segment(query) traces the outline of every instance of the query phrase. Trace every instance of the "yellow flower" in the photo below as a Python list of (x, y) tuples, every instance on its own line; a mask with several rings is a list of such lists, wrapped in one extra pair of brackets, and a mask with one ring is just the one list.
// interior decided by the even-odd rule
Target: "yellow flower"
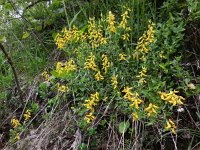
[(170, 103), (174, 106), (183, 104), (182, 100), (184, 100), (186, 99), (181, 96), (176, 95), (176, 93), (180, 92), (178, 91), (174, 91), (176, 90), (172, 91), (168, 92), (170, 93), (160, 92), (159, 92), (161, 99), (166, 101)]
[(64, 85), (60, 85), (60, 83), (57, 83), (57, 87), (59, 92), (63, 92), (63, 93), (67, 91), (68, 91), (68, 87)]
[(130, 103), (130, 107), (136, 107), (134, 108), (139, 109), (139, 106), (143, 101), (137, 97), (133, 97), (129, 99), (132, 103), (131, 105)]
[(119, 55), (119, 59), (120, 61), (125, 60), (126, 60), (126, 56), (128, 55), (121, 53)]
[(26, 110), (25, 114), (24, 112), (24, 117), (25, 121), (28, 121), (31, 117), (31, 110), (27, 109), (29, 110)]
[(85, 118), (87, 122), (88, 123), (89, 123), (95, 119), (94, 115), (93, 117), (93, 112), (91, 112), (85, 116)]
[(11, 123), (14, 129), (15, 128), (16, 128), (20, 125), (21, 125), (19, 121), (19, 120), (14, 117), (11, 119)]
[(132, 117), (133, 121), (137, 121), (139, 118), (137, 111), (136, 113), (135, 111), (132, 115)]
[(103, 44), (106, 44), (107, 42), (107, 38), (104, 38), (102, 32), (103, 32), (101, 28), (96, 26), (95, 20), (94, 16), (93, 18), (89, 18), (88, 27), (88, 36), (89, 42), (91, 45), (92, 49), (96, 48)]
[(101, 75), (100, 71), (98, 71), (95, 76), (95, 79), (98, 81), (103, 80), (105, 78)]
[(138, 76), (135, 77), (139, 78), (138, 84), (139, 82), (139, 84), (146, 83), (146, 81), (144, 77), (148, 76), (146, 75), (147, 71), (147, 68), (146, 67), (142, 67), (142, 70), (140, 71)]
[(146, 115), (151, 116), (153, 115), (151, 114), (157, 114), (156, 109), (158, 109), (158, 106), (154, 105), (151, 103), (150, 103), (148, 107), (144, 109), (144, 110), (149, 113)]
[(65, 64), (64, 69), (66, 72), (73, 71), (77, 70), (77, 67), (73, 59), (68, 60), (70, 61), (65, 62), (64, 66)]
[(154, 41), (154, 35), (155, 31), (154, 28), (155, 24), (151, 21), (149, 21), (148, 29), (146, 33), (145, 33), (140, 37), (138, 42), (137, 43), (136, 51), (138, 51), (145, 54), (146, 53), (148, 53), (149, 49), (148, 47), (149, 43), (155, 42)]
[(134, 108), (139, 109), (139, 103), (140, 105), (143, 101), (139, 98), (139, 94), (137, 92), (133, 93), (131, 92), (132, 86), (131, 88), (127, 87), (125, 88), (123, 89), (125, 90), (121, 91), (125, 93), (124, 98), (127, 99), (132, 102), (130, 105), (130, 107), (136, 107)]
[(138, 73), (141, 75), (135, 76), (139, 78), (147, 76), (146, 74), (147, 72), (147, 68), (142, 66), (142, 71), (141, 71)]
[(102, 61), (103, 63), (102, 64), (104, 72), (107, 73), (108, 69), (110, 66), (110, 61), (109, 63), (107, 55), (104, 55), (103, 53), (102, 57)]
[(14, 138), (15, 141), (21, 140), (20, 139), (19, 133), (17, 133)]
[(55, 70), (58, 75), (61, 76), (64, 74), (66, 74), (73, 71), (77, 70), (77, 67), (73, 59), (69, 59), (71, 60), (64, 62), (66, 63), (58, 62), (57, 62), (56, 66), (56, 70)]
[(91, 94), (90, 98), (96, 102), (99, 102), (99, 93), (97, 91), (95, 94)]
[(111, 81), (111, 83), (114, 89), (116, 89), (118, 84), (118, 83), (117, 79), (118, 75), (114, 76), (112, 76)]
[(147, 83), (145, 79), (146, 78), (140, 78), (138, 82), (140, 84)]
[(96, 106), (96, 104), (94, 100), (90, 100), (90, 99), (84, 101), (88, 103), (82, 105), (84, 106), (89, 110), (93, 110), (94, 108), (92, 107)]
[(122, 35), (122, 39), (126, 41), (129, 41), (130, 35), (127, 33), (126, 33)]
[(60, 49), (64, 48), (65, 42), (65, 41), (61, 34), (58, 33), (55, 38), (55, 41), (57, 42), (55, 42), (58, 48), (59, 49)]
[(124, 97), (125, 99), (129, 99), (134, 95), (131, 91), (132, 87), (125, 87), (123, 91), (121, 91), (125, 93)]
[(82, 105), (84, 106), (91, 112), (85, 116), (85, 118), (87, 122), (88, 123), (89, 123), (94, 120), (95, 117), (93, 115), (94, 111), (94, 107), (98, 104), (99, 100), (99, 94), (97, 91), (95, 94), (91, 94), (90, 97), (90, 99), (85, 100), (86, 103)]
[(80, 39), (81, 35), (81, 31), (78, 31), (77, 27), (73, 26), (73, 28), (71, 29), (63, 28), (60, 35), (60, 33), (57, 34), (55, 38), (55, 42), (58, 48), (59, 49), (63, 49), (65, 45), (70, 43), (73, 42), (78, 42), (81, 38)]
[(155, 30), (154, 29), (155, 23), (153, 23), (150, 19), (149, 22), (147, 34), (147, 39), (146, 40), (151, 43), (154, 41), (154, 36)]
[(83, 104), (88, 110), (93, 111), (94, 107), (95, 106), (96, 106), (99, 101), (99, 94), (97, 91), (95, 94), (91, 94), (90, 97), (91, 98), (84, 101), (87, 103)]
[(161, 51), (159, 54), (159, 56), (161, 59), (164, 58), (163, 53), (165, 52)]
[(171, 130), (172, 133), (175, 134), (176, 134), (176, 130), (175, 132), (176, 128), (176, 126), (174, 122), (170, 119), (166, 122), (165, 129), (166, 131)]
[(46, 81), (50, 81), (50, 77), (48, 73), (46, 72), (48, 71), (44, 71), (42, 74), (42, 75)]
[(121, 16), (122, 18), (121, 23), (120, 21), (119, 27), (124, 29), (127, 30), (129, 29), (127, 26), (128, 23), (127, 20), (129, 17), (129, 13), (130, 9), (127, 9)]
[(89, 57), (86, 61), (84, 65), (86, 66), (83, 68), (87, 69), (90, 69), (95, 71), (99, 70), (97, 68), (97, 66), (95, 62), (95, 56), (91, 53)]
[(115, 17), (112, 13), (110, 10), (107, 18), (108, 25), (108, 29), (110, 32), (114, 32), (115, 34), (116, 30), (115, 23), (116, 23), (115, 21)]

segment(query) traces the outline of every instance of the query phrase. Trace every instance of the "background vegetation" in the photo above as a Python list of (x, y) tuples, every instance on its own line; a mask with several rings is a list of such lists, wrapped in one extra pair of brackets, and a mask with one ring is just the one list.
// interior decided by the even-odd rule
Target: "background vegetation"
[[(0, 54), (0, 147), (6, 149), (83, 149), (167, 149), (198, 149), (200, 145), (200, 85), (199, 57), (200, 53), (200, 3), (196, 0), (165, 0), (161, 1), (153, 0), (96, 0), (92, 1), (76, 0), (51, 0), (25, 1), (0, 0), (0, 9), (1, 13), (0, 38), (1, 45)], [(13, 75), (13, 67), (16, 72), (17, 76)], [(19, 86), (16, 85), (19, 80)]]

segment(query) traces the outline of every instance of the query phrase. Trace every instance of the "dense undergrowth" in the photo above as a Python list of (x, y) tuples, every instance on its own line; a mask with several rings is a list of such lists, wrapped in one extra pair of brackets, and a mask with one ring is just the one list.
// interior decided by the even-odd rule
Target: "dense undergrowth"
[[(84, 150), (91, 149), (176, 149), (198, 149), (200, 145), (200, 110), (199, 61), (200, 49), (199, 45), (200, 5), (199, 1), (176, 1), (172, 0), (164, 1), (140, 1), (136, 0), (120, 1), (60, 1), (39, 1), (34, 3), (2, 1), (1, 8), (2, 13), (1, 42), (12, 60), (13, 64), (9, 63), (3, 52), (0, 56), (0, 87), (1, 91), (0, 98), (1, 109), (0, 140), (2, 148), (9, 149), (80, 149)], [(16, 79), (13, 75), (12, 66), (17, 70), (17, 76), (20, 83), (20, 89), (15, 85)]]

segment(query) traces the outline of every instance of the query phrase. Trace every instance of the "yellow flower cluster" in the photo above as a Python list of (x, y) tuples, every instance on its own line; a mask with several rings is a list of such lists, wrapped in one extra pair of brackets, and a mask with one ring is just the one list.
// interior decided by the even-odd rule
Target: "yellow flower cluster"
[(148, 48), (149, 43), (152, 43), (154, 40), (154, 35), (155, 31), (154, 28), (155, 24), (149, 20), (149, 23), (147, 32), (142, 35), (139, 39), (138, 43), (137, 44), (136, 51), (139, 51), (143, 53), (148, 53), (149, 49)]
[(55, 40), (56, 44), (59, 49), (63, 49), (66, 43), (67, 44), (71, 42), (76, 42), (80, 40), (82, 36), (81, 37), (81, 33), (75, 26), (71, 29), (67, 30), (67, 28), (63, 28), (63, 31), (62, 29), (61, 34), (59, 33), (56, 35)]
[(19, 133), (16, 133), (14, 140), (16, 141), (20, 140), (20, 138)]
[(126, 25), (128, 24), (127, 20), (129, 17), (130, 19), (129, 14), (130, 9), (128, 9), (121, 15), (122, 19), (119, 25), (119, 28), (123, 28), (125, 31), (125, 32), (122, 36), (122, 39), (128, 41), (129, 41), (130, 36), (129, 33), (126, 32), (132, 30), (130, 29), (131, 28)]
[(59, 92), (63, 92), (63, 93), (68, 91), (68, 87), (64, 85), (60, 85), (60, 83), (57, 83), (57, 88)]
[(136, 107), (134, 108), (139, 109), (139, 103), (140, 105), (143, 101), (139, 98), (139, 94), (137, 92), (133, 93), (131, 91), (132, 87), (125, 87), (123, 91), (121, 91), (125, 93), (124, 98), (127, 99), (133, 103), (129, 105), (131, 106), (129, 107)]
[(50, 77), (48, 73), (46, 72), (48, 71), (44, 71), (42, 74), (42, 76), (43, 76), (45, 80), (50, 82)]
[(115, 17), (110, 10), (109, 13), (107, 17), (108, 25), (108, 31), (115, 33), (116, 31), (115, 22), (116, 24), (115, 19)]
[[(87, 58), (85, 63), (84, 66), (85, 69), (90, 69), (97, 72), (95, 75), (95, 79), (98, 81), (103, 80), (104, 78), (101, 74), (101, 73), (98, 68), (95, 62), (95, 56), (91, 53), (89, 57)], [(108, 59), (107, 55), (103, 54), (102, 57), (102, 71), (103, 69), (105, 73), (107, 73), (109, 66), (110, 68), (110, 63)]]
[(101, 69), (103, 69), (106, 74), (108, 70), (108, 69), (110, 66), (110, 61), (109, 63), (107, 55), (103, 54), (102, 57), (102, 61), (103, 63), (102, 64), (103, 68)]
[(165, 58), (163, 54), (165, 52), (161, 51), (160, 50), (159, 56), (161, 59)]
[(170, 131), (174, 134), (176, 134), (176, 130), (175, 132), (176, 128), (176, 126), (174, 122), (170, 119), (166, 122), (165, 130), (167, 130), (165, 131), (172, 130)]
[(87, 122), (88, 123), (89, 123), (95, 119), (93, 118), (95, 118), (93, 114), (94, 112), (94, 107), (98, 104), (99, 100), (99, 94), (97, 91), (95, 94), (91, 94), (90, 97), (90, 99), (85, 100), (86, 103), (82, 105), (85, 106), (89, 111), (89, 112), (85, 117), (85, 118)]
[(136, 113), (135, 111), (132, 115), (132, 117), (133, 121), (137, 121), (139, 118), (137, 111)]
[(153, 115), (153, 114), (157, 114), (156, 109), (158, 109), (158, 106), (154, 105), (155, 104), (150, 103), (148, 107), (144, 109), (148, 114), (147, 114), (149, 117)]
[(26, 111), (23, 116), (24, 116), (25, 121), (28, 121), (31, 117), (31, 110), (27, 109), (29, 110), (26, 110)]
[(98, 71), (95, 76), (95, 79), (98, 81), (103, 80), (105, 78), (101, 75), (100, 71)]
[(146, 34), (147, 36), (146, 40), (151, 43), (154, 42), (155, 38), (154, 36), (155, 30), (154, 28), (155, 24), (156, 23), (153, 23), (150, 19), (149, 22), (148, 29)]
[(129, 41), (130, 35), (127, 33), (126, 33), (122, 35), (122, 39), (128, 41)]
[(129, 14), (130, 9), (128, 9), (121, 15), (122, 19), (119, 25), (119, 27), (120, 27), (126, 30), (130, 30), (129, 26), (128, 28), (127, 25), (128, 24), (127, 20), (129, 17), (130, 19)]
[(143, 84), (141, 83), (146, 83), (145, 77), (148, 75), (146, 75), (147, 71), (147, 68), (142, 66), (142, 70), (140, 71), (138, 76), (136, 76), (138, 79), (139, 77), (139, 79), (138, 83)]
[(118, 83), (117, 79), (118, 75), (114, 76), (112, 76), (111, 79), (111, 84), (115, 90), (117, 87)]
[(107, 42), (107, 38), (104, 38), (102, 33), (102, 29), (101, 29), (97, 27), (96, 28), (95, 18), (93, 17), (94, 18), (89, 18), (88, 27), (88, 36), (89, 42), (91, 45), (92, 49), (96, 48), (103, 44), (106, 44)]
[(125, 62), (126, 58), (127, 55), (123, 53), (120, 53), (119, 55), (119, 59), (120, 61), (124, 60)]
[(15, 128), (16, 128), (20, 125), (21, 125), (18, 119), (14, 117), (11, 119), (11, 123), (14, 129)]
[(170, 103), (174, 106), (183, 104), (182, 100), (184, 100), (186, 99), (181, 96), (176, 95), (176, 93), (179, 93), (179, 91), (174, 91), (176, 90), (172, 91), (168, 92), (170, 93), (160, 92), (159, 92), (161, 99), (166, 101)]
[(77, 70), (77, 67), (74, 61), (75, 60), (69, 59), (71, 60), (64, 62), (66, 63), (59, 62), (57, 63), (56, 68), (56, 74), (57, 72), (59, 76), (61, 76), (66, 73), (70, 73), (68, 72)]
[(87, 58), (86, 61), (84, 65), (85, 65), (84, 68), (86, 69), (90, 69), (96, 71), (98, 70), (97, 66), (95, 62), (95, 56), (91, 53), (89, 57), (88, 56), (88, 60)]

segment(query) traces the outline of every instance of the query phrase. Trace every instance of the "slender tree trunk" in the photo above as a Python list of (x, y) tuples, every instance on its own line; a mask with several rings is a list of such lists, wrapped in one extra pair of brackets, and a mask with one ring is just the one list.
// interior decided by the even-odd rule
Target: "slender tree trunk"
[(18, 93), (20, 97), (21, 104), (23, 105), (23, 98), (22, 93), (19, 82), (17, 74), (13, 63), (11, 58), (6, 51), (3, 45), (2, 44), (1, 42), (0, 44), (0, 48), (4, 54), (6, 59), (7, 59), (8, 62), (11, 67), (14, 77), (14, 78), (17, 88)]

